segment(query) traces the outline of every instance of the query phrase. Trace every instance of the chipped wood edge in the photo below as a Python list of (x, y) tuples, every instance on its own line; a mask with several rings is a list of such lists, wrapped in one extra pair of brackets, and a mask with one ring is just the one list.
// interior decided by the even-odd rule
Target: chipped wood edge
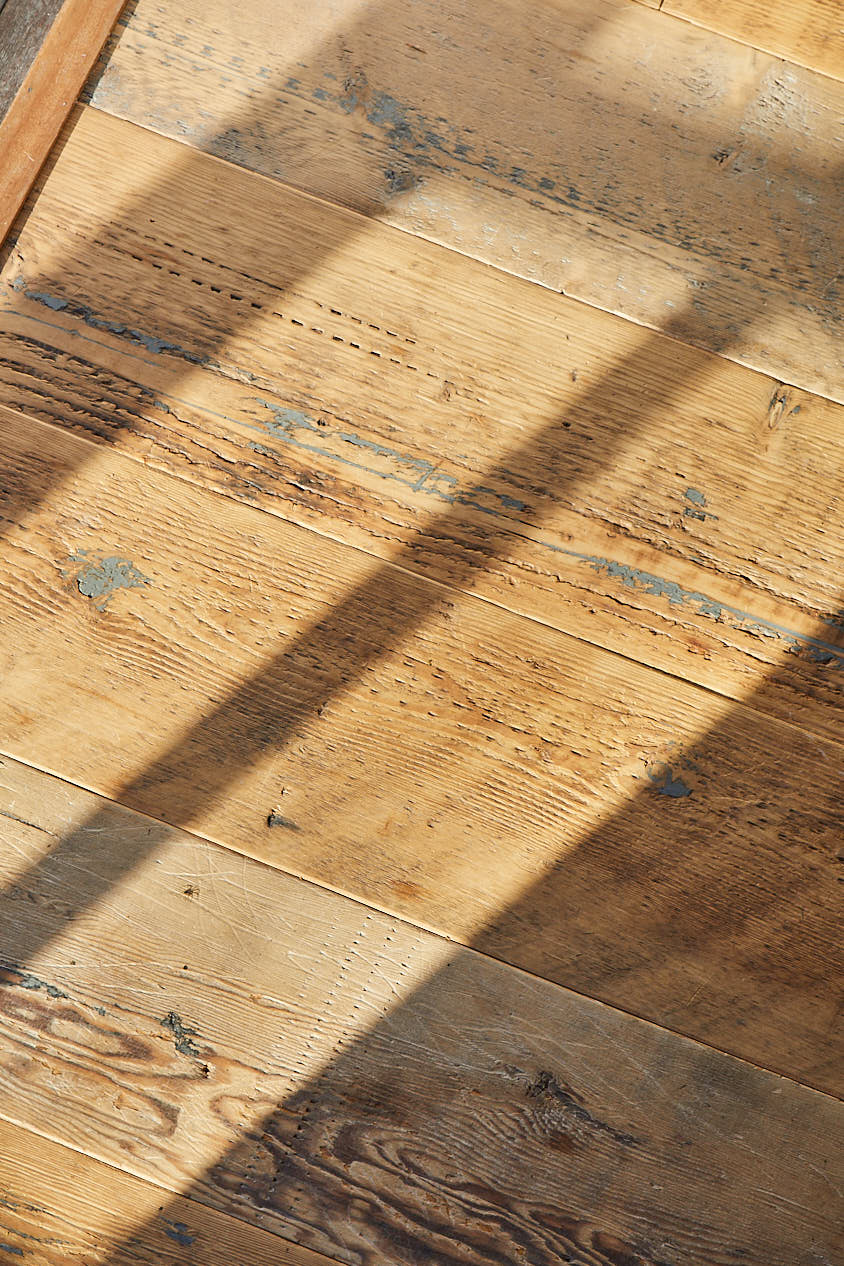
[(85, 80), (123, 8), (124, 0), (66, 0), (48, 31), (41, 46), (6, 114), (0, 123), (0, 153), (4, 156), (0, 168), (0, 245), (6, 237), (84, 84)]

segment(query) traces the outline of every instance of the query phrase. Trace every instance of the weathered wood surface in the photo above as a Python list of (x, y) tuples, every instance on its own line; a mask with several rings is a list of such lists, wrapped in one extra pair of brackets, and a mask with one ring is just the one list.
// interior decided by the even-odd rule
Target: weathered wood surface
[[(840, 1220), (836, 1166), (842, 1109), (836, 1101), (486, 959), (390, 917), (133, 814), (7, 759), (0, 768), (3, 893), (0, 1055), (3, 1115), (133, 1172), (349, 1263), (576, 1263), (594, 1266), (832, 1266)], [(202, 1214), (184, 1202), (156, 1201), (143, 1193), (128, 1245), (143, 1254), (171, 1228), (190, 1238)], [(101, 1220), (107, 1187), (91, 1192), (89, 1217)], [(114, 1216), (126, 1208), (125, 1180), (114, 1176)], [(17, 965), (21, 934), (30, 936), (26, 969)], [(91, 898), (85, 911), (69, 909), (81, 893)], [(217, 1261), (195, 1250), (188, 1260)]]
[(185, 1262), (216, 1266), (331, 1266), (328, 1259), (249, 1223), (172, 1194), (103, 1163), (0, 1119), (0, 1253), (13, 1264), (19, 1260), (29, 1266), (64, 1266), (77, 1261), (87, 1266), (185, 1266)]
[(839, 736), (842, 666), (839, 584), (843, 571), (840, 467), (832, 457), (843, 429), (841, 407), (396, 232), (298, 194), (89, 109), (80, 113), (7, 261), (0, 284), (0, 402), (120, 447), (138, 459), (248, 501), (445, 583), (463, 586), (533, 618), (737, 699), (755, 692), (755, 707), (829, 737)]
[(232, 161), (347, 205), (608, 310), (764, 370), (781, 380), (842, 398), (841, 329), (841, 84), (628, 0), (508, 0), (504, 3), (423, 0), (411, 6), (391, 0), (347, 0), (303, 6), (293, 0), (139, 0), (127, 18), (91, 98), (99, 107)]
[(150, 814), (370, 901), (545, 976), (825, 1089), (836, 1081), (836, 1004), (828, 985), (840, 974), (836, 887), (841, 747), (717, 696), (238, 503), (164, 475), (53, 427), (4, 413), (1, 440), (6, 529), (0, 562), (0, 731), (3, 750)]
[[(0, 72), (5, 71), (5, 90), (0, 86), (0, 245), (17, 215), (123, 5), (123, 0), (66, 0), (60, 5), (44, 0), (33, 6), (29, 0), (13, 0), (0, 17), (0, 41), (7, 40), (14, 46), (10, 57), (17, 65), (7, 68), (8, 49), (0, 59)], [(19, 15), (25, 10), (24, 22)]]
[(0, 123), (37, 55), (51, 24), (54, 20), (63, 0), (11, 0), (11, 4), (0, 2)]
[(840, 0), (789, 0), (783, 3), (771, 3), (767, 0), (664, 0), (661, 13), (676, 15), (789, 60), (840, 79), (844, 78), (844, 14)]

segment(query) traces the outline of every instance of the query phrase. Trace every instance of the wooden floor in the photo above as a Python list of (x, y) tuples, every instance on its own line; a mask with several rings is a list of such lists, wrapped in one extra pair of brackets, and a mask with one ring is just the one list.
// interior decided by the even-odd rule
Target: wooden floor
[(842, 582), (842, 18), (835, 0), (501, 0), (318, 0), (132, 0), (2, 249), (0, 319), (0, 1253), (31, 1266), (136, 1264), (354, 1266), (842, 1266), (841, 786)]

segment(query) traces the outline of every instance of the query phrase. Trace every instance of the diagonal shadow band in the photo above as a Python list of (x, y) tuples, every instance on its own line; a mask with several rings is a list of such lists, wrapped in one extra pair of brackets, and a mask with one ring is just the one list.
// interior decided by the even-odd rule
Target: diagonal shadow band
[[(209, 798), (222, 795), (239, 762), (248, 762), (266, 750), (278, 750), (325, 701), (409, 633), (429, 614), (436, 588), (407, 582), (399, 568), (392, 565), (383, 566), (331, 613), (281, 651), (270, 665), (240, 686), (179, 744), (121, 789), (117, 800), (186, 827)], [(161, 839), (163, 829), (155, 826), (132, 854), (103, 854), (97, 818), (80, 826), (17, 885), (60, 912), (60, 923), (74, 919), (143, 860)], [(313, 1180), (313, 1164), (289, 1152), (272, 1164), (272, 1198), (258, 1190), (249, 1199), (275, 1207), (295, 1202), (309, 1183), (319, 1192)], [(537, 927), (521, 907), (505, 913), (479, 936), (480, 948), (509, 956), (523, 952), (525, 936), (536, 937)], [(471, 529), (477, 544), (459, 567), (453, 583), (470, 586), (473, 572), (509, 546), (510, 530), (506, 525), (482, 525), (472, 518)], [(481, 483), (495, 482), (501, 467), (527, 481), (537, 460), (547, 461), (548, 435), (562, 436), (558, 417), (490, 470)], [(658, 409), (667, 408), (686, 381), (663, 387), (639, 381), (639, 394), (631, 403), (628, 427), (642, 428)], [(58, 921), (17, 928), (16, 961), (25, 963), (58, 932)], [(422, 1242), (405, 1229), (403, 1240), (381, 1250), (402, 1261), (434, 1260)], [(429, 536), (448, 535), (465, 526), (469, 510), (459, 503), (426, 527)], [(282, 1124), (297, 1105), (287, 1105), (267, 1119), (262, 1146), (274, 1153), (281, 1147)], [(568, 880), (567, 862), (546, 885), (537, 906), (554, 912)], [(630, 365), (620, 364), (594, 390), (594, 401), (627, 387)], [(616, 860), (620, 848), (609, 830), (610, 849), (599, 850), (610, 884), (624, 883)], [(315, 668), (309, 649), (316, 643), (333, 650), (338, 667), (329, 677)], [(596, 467), (610, 460), (619, 435), (596, 442), (590, 458)], [(647, 917), (634, 911), (628, 915), (629, 940), (639, 942), (647, 934)], [(180, 176), (176, 171), (150, 193), (150, 201), (177, 194)], [(565, 452), (560, 446), (554, 471), (561, 494), (569, 477)], [(723, 907), (706, 912), (702, 931), (714, 937), (723, 914)], [(56, 903), (57, 876), (74, 874), (73, 892), (64, 883), (61, 901)], [(707, 740), (716, 748), (729, 743), (728, 727)], [(774, 885), (753, 914), (758, 916), (777, 897)], [(347, 1216), (347, 1196), (335, 1197), (338, 1219)], [(296, 1217), (314, 1235), (314, 1211)], [(667, 859), (653, 857), (639, 864), (657, 870)], [(585, 868), (595, 863), (588, 844), (583, 853)], [(220, 1171), (238, 1167), (230, 1157), (220, 1161)], [(210, 336), (211, 344), (219, 343), (229, 331), (220, 330)], [(597, 988), (606, 966), (598, 962), (594, 971)], [(30, 486), (23, 501), (47, 491)], [(552, 938), (556, 933), (553, 919), (541, 934)], [(391, 1215), (381, 1207), (382, 1223), (387, 1228)], [(676, 324), (678, 335), (686, 327), (682, 313)], [(472, 499), (472, 489), (463, 490), (466, 504)], [(345, 1064), (338, 1066), (337, 1077), (343, 1080)], [(640, 815), (634, 809), (630, 819), (637, 824)], [(248, 126), (248, 112), (237, 124)], [(745, 891), (737, 884), (734, 896)]]
[[(644, 1031), (650, 1063), (639, 1070), (641, 1029), (617, 1012), (602, 1016), (505, 967), (480, 970), (471, 953), (455, 947), (447, 965), (413, 991), (401, 988), (398, 948), (376, 944), (358, 948), (376, 976), (386, 975), (400, 1001), (365, 1031), (339, 1042), (330, 1063), (240, 1136), (231, 1126), (232, 1145), (183, 1194), (340, 1260), (407, 1263), (512, 1261), (521, 1252), (542, 1265), (570, 1261), (592, 1266), (663, 1266), (701, 1260), (678, 1247), (698, 1237), (723, 1244), (723, 1260), (773, 1266), (832, 1261), (807, 1250), (807, 1239), (820, 1251), (834, 1237), (834, 1188), (796, 1220), (769, 1206), (764, 1230), (758, 1189), (793, 1197), (792, 1165), (807, 1175), (827, 1151), (818, 1145), (824, 1095), (782, 1100), (779, 1079), (661, 1031)], [(472, 939), (484, 953), (506, 951), (524, 964), (548, 954), (593, 974), (594, 988), (644, 979), (656, 997), (666, 978), (675, 986), (689, 966), (691, 989), (701, 970), (720, 1010), (718, 968), (727, 959), (750, 975), (760, 1012), (788, 1031), (790, 996), (810, 995), (822, 1030), (835, 1020), (827, 981), (843, 966), (836, 942), (835, 874), (815, 859), (836, 846), (835, 779), (780, 818), (767, 817), (764, 786), (753, 804), (740, 807), (741, 768), (766, 766), (766, 778), (786, 778), (795, 752), (751, 744), (729, 716), (683, 754), (702, 774), (693, 794), (704, 805), (696, 825), (678, 815), (676, 851), (653, 824), (690, 804), (646, 787)], [(57, 849), (39, 894), (22, 885), (32, 917), (48, 930), (80, 883), (115, 883), (115, 853), (135, 864), (141, 850), (164, 843), (167, 831), (151, 822), (140, 849), (134, 831), (108, 847), (114, 817), (105, 809), (86, 823), (80, 856)], [(713, 1204), (705, 1161), (725, 1122), (748, 1149), (732, 1184)], [(163, 1207), (155, 1226), (134, 1228), (109, 1262), (141, 1261), (158, 1225), (185, 1225), (185, 1206)], [(601, 1117), (595, 1100), (583, 1097), (584, 1062), (605, 1070), (619, 1116)], [(162, 1129), (139, 1146), (142, 1158), (165, 1146), (187, 1084), (179, 1077)], [(657, 1163), (662, 1193), (642, 1201), (643, 1154)], [(583, 916), (603, 891), (604, 940)], [(751, 836), (749, 856), (731, 854), (729, 833)], [(767, 1121), (769, 1155), (755, 1151), (756, 1130)], [(286, 906), (278, 916), (296, 930), (299, 912)], [(785, 1059), (808, 1059), (798, 1041)], [(214, 1048), (204, 1048), (201, 1058), (216, 1063)]]
[[(401, 566), (420, 542), (417, 537), (388, 563), (382, 564), (324, 617), (303, 631), (247, 680), (243, 682), (152, 765), (120, 788), (114, 799), (166, 823), (187, 828), (223, 794), (238, 772), (266, 751), (281, 751), (303, 724), (365, 670), (410, 635), (451, 590), (407, 576)], [(453, 565), (452, 586), (471, 586), (472, 576), (492, 558), (518, 544), (518, 537), (507, 524), (496, 519), (480, 526), (472, 510), (477, 495), (473, 486), (456, 495), (455, 503), (425, 527), (425, 537), (443, 539), (470, 525), (474, 547), (460, 551)], [(84, 857), (96, 844), (96, 832), (90, 823), (79, 827), (18, 882), (29, 891), (40, 893), (59, 857), (79, 859), (80, 883), (67, 906), (67, 917), (75, 918), (157, 845), (155, 834), (141, 845), (136, 859), (123, 858), (91, 884), (84, 882)], [(526, 442), (505, 453), (477, 483), (483, 488), (505, 477), (528, 483), (538, 459), (547, 464), (549, 436), (565, 436), (561, 418), (553, 418)], [(672, 384), (665, 378), (644, 384), (627, 420), (630, 428), (641, 428), (656, 411), (669, 406), (672, 395), (688, 385), (688, 379)], [(613, 368), (594, 389), (594, 400), (626, 388), (629, 365), (623, 363)], [(33, 927), (21, 930), (15, 959), (22, 964), (44, 947), (43, 933)], [(591, 445), (590, 461), (595, 469), (610, 459), (617, 436), (609, 435)], [(566, 453), (561, 443), (553, 473), (560, 496), (567, 485)], [(22, 494), (22, 501), (33, 501), (40, 495), (37, 486)]]
[[(771, 777), (788, 782), (791, 753), (748, 744), (747, 726), (728, 719), (683, 756), (707, 772), (690, 822), (685, 804), (645, 790), (474, 938), (475, 947), (513, 962), (561, 979), (588, 979), (596, 996), (618, 1001), (628, 991), (627, 1009), (653, 1015), (641, 1001), (644, 991), (663, 1012), (677, 997), (677, 978), (720, 969), (738, 957), (758, 996), (760, 1013), (777, 1004), (785, 1015), (785, 995), (811, 993), (821, 1014), (833, 932), (826, 878), (805, 864), (804, 844), (828, 852), (833, 839), (835, 807), (831, 785), (822, 783), (810, 803), (789, 808), (790, 821), (766, 820), (764, 798), (737, 811), (746, 769), (768, 763)], [(428, 1209), (422, 1195), (455, 1160), (447, 1150), (417, 1157), (401, 1180), (402, 1200), (345, 1178), (352, 1164), (371, 1168), (382, 1130), (391, 1135), (402, 1098), (392, 1089), (400, 1076), (389, 1031), (436, 1014), (441, 981), (435, 978), (362, 1042), (355, 1042), (318, 1081), (300, 1090), (194, 1184), (189, 1195), (246, 1217), (263, 1210), (267, 1227), (347, 1260), (355, 1260), (363, 1232), (349, 1211), (357, 1200), (367, 1202), (366, 1234), (389, 1261), (438, 1261), (424, 1238)], [(184, 828), (222, 794), (236, 772), (268, 751), (279, 751), (324, 704), (411, 633), (449, 591), (406, 574), (396, 562), (377, 566), (372, 576), (235, 690), (162, 758), (119, 790), (116, 800)], [(23, 964), (162, 844), (167, 828), (155, 822), (122, 851), (103, 849), (106, 814), (84, 822), (15, 884), (34, 907), (52, 913), (19, 928), (12, 948), (15, 961)], [(546, 1261), (562, 1260), (576, 1245), (577, 1206), (548, 1229), (546, 1208), (532, 1208), (524, 1193), (496, 1214), (499, 1235), (545, 1242)], [(437, 1234), (489, 1258), (492, 1243), (481, 1232), (490, 1210), (466, 1192), (491, 1182), (461, 1154), (467, 1177), (442, 1195), (456, 1222), (441, 1221)], [(515, 543), (509, 526), (493, 522), (463, 559), (457, 585), (470, 587), (474, 571)], [(527, 480), (559, 418), (489, 469), (482, 482), (494, 483), (502, 468)], [(426, 527), (431, 537), (464, 531), (475, 493), (470, 486), (457, 504)], [(688, 383), (643, 388), (634, 415), (639, 427)], [(597, 887), (607, 892), (612, 948), (582, 915)], [(666, 855), (665, 832), (653, 831), (654, 815), (677, 812), (683, 853)], [(417, 1106), (410, 1130), (433, 1147), (436, 1123)], [(596, 394), (621, 389), (629, 368), (622, 363), (607, 375)], [(729, 1049), (732, 1037), (714, 1003), (711, 1038)], [(770, 952), (771, 911), (781, 907), (779, 954)], [(565, 488), (566, 453), (559, 452), (554, 473), (559, 488)], [(808, 928), (796, 918), (800, 906), (814, 909)], [(752, 853), (766, 881), (760, 885), (748, 865)], [(643, 907), (640, 894), (651, 883), (654, 902)], [(510, 1188), (525, 1178), (511, 1161)], [(673, 883), (663, 890), (660, 878), (670, 867)], [(338, 1154), (326, 1162), (327, 1137)], [(596, 445), (596, 464), (611, 456)], [(799, 1046), (787, 1054), (808, 1063)], [(750, 846), (732, 849), (733, 834)]]

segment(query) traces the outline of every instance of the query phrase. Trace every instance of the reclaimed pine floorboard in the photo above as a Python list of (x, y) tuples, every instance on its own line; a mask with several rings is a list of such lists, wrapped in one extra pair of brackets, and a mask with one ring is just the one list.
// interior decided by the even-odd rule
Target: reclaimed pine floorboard
[(98, 71), (0, 256), (0, 1253), (41, 1266), (166, 1262), (376, 1266), (836, 1266), (841, 1248), (840, 899), (841, 472), (840, 239), (835, 16), (818, 1), (763, 14), (756, 3), (565, 1), (286, 4), (286, 0), (131, 0)]
[(185, 1261), (214, 1266), (330, 1266), (332, 1260), (265, 1230), (242, 1218), (235, 1218), (136, 1178), (122, 1167), (109, 1166), (0, 1118), (0, 1252), (14, 1264), (21, 1259), (30, 1266), (64, 1266), (78, 1262), (88, 1266), (185, 1266)]
[(844, 84), (629, 0), (510, 0), (490, 6), (481, 0), (420, 0), (411, 6), (391, 0), (346, 0), (303, 7), (294, 0), (257, 0), (235, 7), (226, 0), (138, 0), (129, 10), (89, 96), (99, 108), (486, 261), (496, 266), (769, 373), (778, 380), (843, 399), (841, 315), (842, 181), (840, 129)]
[(112, 445), (146, 463), (280, 515), (385, 559), (740, 701), (830, 738), (838, 736), (844, 650), (839, 613), (843, 562), (840, 465), (831, 457), (842, 432), (842, 407), (423, 242), (245, 172), (87, 108), (76, 119), (0, 274), (0, 403)]
[(5, 531), (0, 558), (0, 728), (5, 752), (150, 814), (394, 912), (529, 970), (824, 1089), (836, 1082), (836, 1008), (827, 983), (841, 971), (836, 880), (841, 746), (706, 691), (242, 504), (168, 476), (50, 425), (4, 413), (0, 430), (4, 487), (24, 513)]
[[(252, 1222), (241, 1261), (263, 1252), (262, 1230), (347, 1262), (574, 1263), (583, 1266), (813, 1266), (834, 1261), (841, 1210), (836, 1169), (841, 1106), (837, 1101), (504, 966), (372, 909), (150, 820), (6, 759), (1, 764), (4, 907), (25, 904), (44, 948), (18, 969), (9, 919), (2, 921), (0, 1012), (1, 1116), (183, 1196), (174, 1202), (108, 1172), (92, 1187), (82, 1185), (95, 1166), (76, 1158), (48, 1182), (36, 1163), (61, 1164), (44, 1144), (11, 1165), (13, 1187), (0, 1188), (0, 1222), (22, 1218), (21, 1203), (48, 1208), (40, 1227), (51, 1236), (116, 1237), (121, 1217), (128, 1221), (121, 1247), (100, 1261), (149, 1260), (150, 1247), (171, 1238), (191, 1251), (186, 1260), (215, 1263), (234, 1234), (200, 1205)], [(83, 915), (69, 918), (65, 894), (84, 886), (94, 898)], [(307, 1266), (309, 1257), (280, 1252), (267, 1258)], [(155, 845), (138, 858), (138, 839), (151, 837)], [(5, 1228), (12, 1249), (30, 1247)]]

